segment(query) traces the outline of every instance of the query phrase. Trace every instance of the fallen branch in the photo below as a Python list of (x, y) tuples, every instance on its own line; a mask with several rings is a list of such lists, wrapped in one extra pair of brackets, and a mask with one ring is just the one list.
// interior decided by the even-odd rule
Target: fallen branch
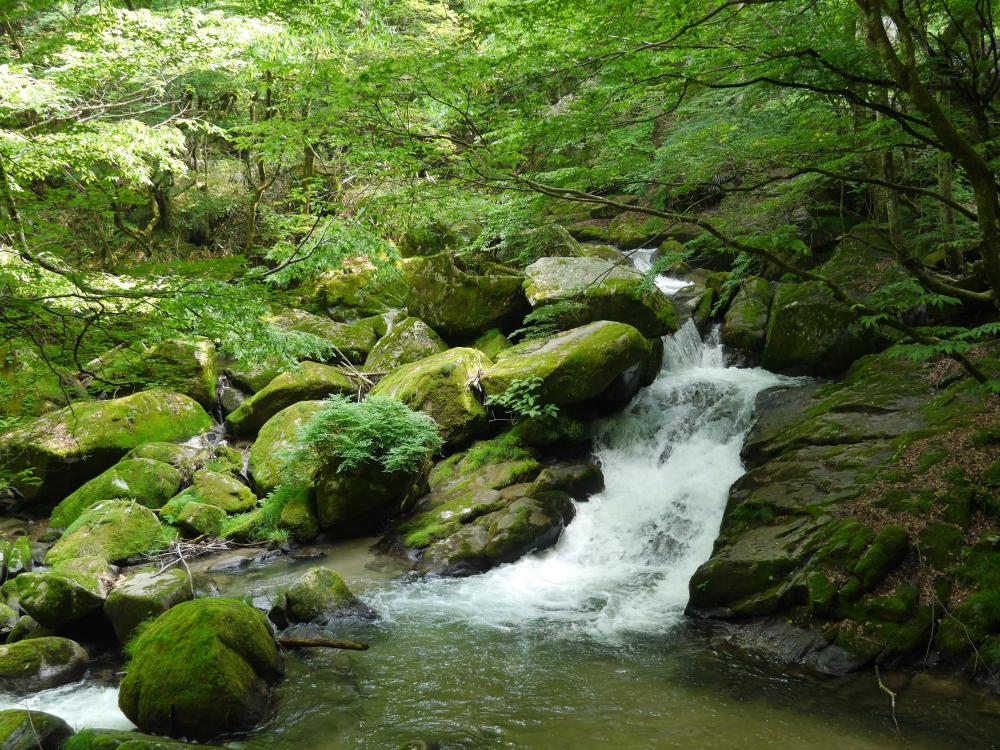
[(275, 637), (276, 642), (283, 647), (291, 649), (308, 648), (317, 647), (361, 651), (365, 651), (369, 649), (369, 645), (363, 642), (352, 640), (313, 638)]

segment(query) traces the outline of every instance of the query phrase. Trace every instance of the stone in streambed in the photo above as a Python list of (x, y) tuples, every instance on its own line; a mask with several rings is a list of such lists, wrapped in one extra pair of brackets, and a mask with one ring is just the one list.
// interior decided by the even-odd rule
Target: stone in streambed
[(338, 573), (327, 568), (318, 567), (305, 574), (280, 594), (278, 601), (269, 614), (270, 619), (280, 626), (284, 626), (288, 623), (309, 623), (324, 625), (337, 618), (362, 618), (369, 619), (375, 617), (375, 612), (355, 596)]
[(215, 506), (230, 514), (246, 512), (257, 506), (257, 498), (247, 486), (229, 474), (205, 469), (201, 469), (194, 474), (192, 485), (169, 502), (179, 505), (189, 501)]
[(368, 372), (389, 372), (400, 366), (421, 360), (447, 350), (448, 346), (432, 328), (418, 318), (408, 317), (394, 325), (392, 329), (375, 345), (365, 362), (364, 369)]
[(20, 575), (15, 579), (19, 604), (22, 609), (43, 627), (55, 628), (87, 618), (101, 609), (113, 582), (115, 571), (103, 558), (85, 557), (67, 561), (54, 566), (51, 570), (31, 572)]
[(22, 709), (9, 709), (0, 711), (0, 746), (5, 750), (59, 750), (68, 739), (73, 736), (73, 730), (63, 719), (47, 713)]
[(267, 716), (272, 687), (283, 675), (283, 662), (264, 615), (242, 601), (218, 598), (188, 601), (177, 605), (158, 617), (137, 638), (132, 648), (133, 657), (119, 691), (119, 707), (142, 731), (207, 741), (221, 734), (251, 730)]
[(161, 572), (152, 568), (135, 571), (119, 579), (115, 584), (103, 606), (103, 611), (111, 623), (120, 642), (125, 643), (131, 638), (140, 624), (158, 616), (177, 604), (193, 598), (190, 579), (184, 569), (174, 568)]
[(44, 637), (21, 641), (0, 647), (0, 691), (10, 693), (36, 692), (79, 680), (86, 670), (89, 657), (86, 651), (78, 644), (66, 638), (54, 637)]
[(88, 510), (75, 521), (61, 538), (46, 554), (45, 563), (54, 567), (62, 563), (90, 557), (102, 559), (110, 563), (119, 563), (137, 555), (160, 549), (168, 543), (164, 529), (156, 515), (149, 509), (130, 501), (115, 501), (104, 502)]
[(268, 493), (281, 483), (283, 463), (281, 453), (297, 446), (297, 432), (304, 424), (323, 408), (323, 401), (305, 401), (293, 405), (281, 411), (265, 423), (251, 449), (249, 463), (251, 474), (261, 492)]

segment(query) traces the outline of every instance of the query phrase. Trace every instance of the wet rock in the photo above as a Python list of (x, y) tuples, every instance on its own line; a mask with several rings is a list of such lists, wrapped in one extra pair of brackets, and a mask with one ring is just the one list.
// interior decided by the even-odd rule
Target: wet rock
[(473, 337), (490, 328), (497, 327), (504, 328), (519, 321), (527, 309), (520, 275), (497, 268), (490, 273), (478, 275), (459, 270), (449, 255), (442, 253), (437, 255), (408, 259), (405, 266), (409, 287), (406, 302), (408, 314), (424, 321), (435, 330), (446, 336)]
[(127, 499), (149, 508), (158, 509), (179, 490), (183, 476), (173, 465), (148, 458), (126, 458), (98, 476), (87, 482), (60, 502), (51, 512), (50, 524), (57, 528), (65, 528), (72, 524), (84, 511), (106, 500)]
[(132, 649), (133, 657), (120, 689), (118, 706), (142, 730), (177, 737), (205, 740), (227, 733), (251, 730), (267, 716), (272, 686), (283, 676), (282, 660), (264, 615), (243, 602), (230, 599), (199, 599), (178, 604), (160, 616), (140, 634)]
[(28, 536), (20, 536), (13, 542), (0, 541), (0, 564), (6, 579), (11, 579), (22, 573), (30, 571), (34, 566), (32, 547)]
[(714, 292), (700, 283), (693, 283), (678, 290), (671, 298), (677, 315), (678, 328), (688, 320), (693, 320), (700, 334), (705, 335), (711, 322)]
[(86, 670), (89, 657), (86, 651), (78, 644), (66, 638), (54, 637), (44, 637), (21, 641), (0, 647), (0, 691), (17, 693), (36, 692), (79, 680)]
[(488, 395), (501, 395), (516, 380), (537, 377), (542, 380), (539, 394), (543, 403), (562, 405), (580, 402), (599, 395), (622, 373), (645, 360), (650, 354), (650, 345), (637, 329), (624, 323), (600, 321), (546, 338), (525, 342), (499, 353), (495, 364), (483, 374), (482, 385)]
[(206, 747), (170, 740), (160, 736), (145, 734), (140, 732), (119, 730), (93, 729), (84, 729), (74, 735), (73, 744), (73, 750), (195, 750)]
[(69, 409), (55, 411), (0, 435), (0, 463), (12, 469), (31, 468), (37, 481), (16, 487), (27, 498), (60, 500), (83, 483), (110, 467), (134, 447), (156, 440), (166, 441), (186, 439), (210, 429), (213, 421), (200, 405), (186, 395), (160, 390), (150, 390), (121, 398), (102, 401), (79, 402)]
[(237, 435), (246, 436), (255, 435), (269, 419), (282, 410), (298, 402), (322, 399), (334, 394), (352, 395), (357, 392), (357, 385), (339, 368), (311, 362), (302, 362), (298, 368), (279, 375), (267, 385), (245, 401), (226, 418), (226, 425)]
[(741, 352), (749, 363), (758, 362), (763, 349), (771, 303), (773, 298), (773, 289), (770, 282), (760, 277), (750, 277), (742, 282), (726, 314), (721, 330), (721, 340), (725, 345)]
[(220, 387), (218, 395), (218, 402), (223, 414), (227, 416), (238, 410), (247, 398), (246, 394), (237, 388), (229, 385), (224, 385)]
[(0, 711), (0, 746), (6, 750), (59, 750), (64, 742), (74, 734), (72, 728), (61, 718), (43, 712), (20, 709), (9, 709)]
[(119, 641), (124, 644), (131, 638), (140, 624), (158, 616), (177, 604), (194, 598), (187, 572), (180, 568), (174, 568), (161, 572), (153, 568), (132, 571), (117, 580), (103, 606), (104, 613), (113, 626)]
[(372, 396), (387, 396), (401, 401), (412, 409), (421, 411), (433, 417), (438, 426), (440, 435), (448, 446), (455, 446), (467, 441), (487, 424), (488, 414), (475, 387), (480, 375), (491, 367), (491, 361), (478, 350), (470, 348), (455, 348), (398, 368), (379, 381), (371, 391)]
[(368, 372), (389, 372), (403, 365), (409, 364), (446, 351), (449, 347), (432, 328), (418, 318), (408, 317), (394, 325), (392, 329), (375, 345), (365, 362), (364, 369)]
[(535, 309), (559, 302), (572, 302), (576, 303), (560, 327), (567, 329), (602, 320), (617, 321), (632, 325), (647, 337), (659, 337), (675, 331), (677, 326), (673, 304), (662, 291), (646, 282), (642, 273), (617, 261), (594, 258), (562, 258), (546, 257), (535, 262), (526, 269), (525, 293), (530, 304)]
[(269, 613), (269, 618), (280, 627), (287, 627), (289, 623), (308, 623), (323, 625), (340, 618), (359, 618), (370, 619), (375, 617), (374, 611), (355, 596), (338, 573), (327, 568), (317, 567), (305, 574), (280, 594), (276, 604)]

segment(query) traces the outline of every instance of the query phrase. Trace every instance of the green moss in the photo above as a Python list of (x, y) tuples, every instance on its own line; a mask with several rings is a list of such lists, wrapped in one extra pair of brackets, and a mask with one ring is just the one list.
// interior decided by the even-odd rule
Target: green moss
[(257, 498), (247, 486), (230, 475), (203, 469), (195, 473), (192, 485), (183, 491), (176, 500), (192, 501), (217, 507), (228, 513), (239, 513), (248, 511), (256, 507), (258, 503)]
[(264, 615), (241, 601), (217, 598), (184, 602), (168, 610), (144, 629), (130, 649), (133, 657), (120, 688), (119, 704), (125, 714), (142, 729), (200, 739), (209, 739), (221, 733), (252, 729), (264, 716), (267, 709), (268, 685), (277, 681), (282, 673), (281, 659)]
[(310, 571), (285, 590), (286, 609), (292, 620), (299, 622), (323, 622), (339, 614), (347, 614), (359, 607), (361, 603), (347, 585), (339, 573), (327, 568), (319, 567)]
[(46, 564), (55, 566), (63, 562), (90, 557), (102, 559), (113, 563), (122, 562), (131, 557), (161, 548), (167, 544), (168, 540), (156, 515), (150, 510), (131, 501), (106, 501), (86, 511), (70, 526), (62, 537), (46, 554)]
[(323, 408), (323, 401), (305, 401), (291, 406), (281, 411), (265, 423), (251, 449), (249, 463), (251, 472), (258, 487), (264, 492), (270, 492), (282, 482), (285, 460), (288, 454), (301, 445), (297, 434), (311, 418)]
[(472, 347), (482, 352), (490, 359), (494, 359), (498, 353), (510, 347), (511, 345), (507, 338), (499, 328), (493, 328), (488, 330), (481, 335), (473, 342)]
[(533, 452), (524, 445), (519, 435), (510, 431), (497, 438), (487, 441), (479, 441), (471, 447), (461, 460), (461, 469), (464, 474), (487, 464), (496, 463), (503, 461), (518, 461), (535, 458)]
[(408, 317), (394, 325), (390, 331), (374, 346), (365, 363), (365, 370), (369, 372), (389, 372), (400, 366), (421, 360), (447, 350), (448, 346), (432, 328), (418, 318)]
[(147, 458), (126, 458), (108, 470), (86, 483), (59, 503), (51, 513), (50, 525), (57, 528), (65, 528), (75, 521), (84, 511), (105, 500), (118, 499), (131, 500), (146, 507), (156, 509), (177, 492), (182, 480), (181, 473), (171, 465)]
[[(117, 383), (128, 381), (139, 387), (157, 386), (190, 396), (205, 408), (211, 408), (214, 404), (218, 374), (215, 347), (208, 339), (170, 339), (147, 348), (137, 346), (115, 352), (98, 370), (98, 374), (105, 380)], [(99, 390), (106, 388), (100, 381), (94, 381)]]
[(882, 529), (854, 567), (852, 573), (860, 583), (862, 590), (867, 591), (875, 587), (903, 558), (907, 551), (909, 543), (909, 536), (907, 531), (904, 527), (897, 525), (888, 525)]
[(920, 473), (925, 472), (950, 456), (950, 452), (947, 448), (935, 446), (926, 450), (918, 456), (916, 470)]
[(328, 358), (331, 362), (339, 362), (344, 358), (352, 364), (359, 365), (363, 363), (384, 330), (384, 322), (379, 315), (349, 323), (335, 322), (327, 317), (312, 314), (302, 310), (288, 309), (269, 319), (271, 323), (292, 331), (311, 334), (326, 342), (330, 350)]

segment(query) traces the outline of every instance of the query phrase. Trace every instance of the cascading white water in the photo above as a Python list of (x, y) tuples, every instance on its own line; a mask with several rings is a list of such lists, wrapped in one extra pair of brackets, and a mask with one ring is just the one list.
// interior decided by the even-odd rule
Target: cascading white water
[(751, 422), (756, 395), (787, 380), (764, 370), (725, 367), (717, 331), (703, 343), (691, 321), (666, 342), (665, 364), (657, 380), (620, 413), (595, 425), (595, 449), (605, 475), (606, 489), (578, 507), (577, 516), (554, 548), (470, 579), (428, 581), (387, 592), (380, 604), (392, 617), (437, 617), (502, 627), (528, 623), (547, 624), (610, 642), (629, 633), (663, 632), (678, 623), (688, 599), (688, 580), (712, 551), (730, 486), (743, 472), (739, 451)]
[(78, 682), (25, 696), (10, 696), (0, 695), (0, 709), (26, 709), (42, 711), (59, 716), (75, 729), (98, 726), (109, 729), (131, 729), (135, 726), (122, 714), (118, 707), (118, 691), (115, 687)]

